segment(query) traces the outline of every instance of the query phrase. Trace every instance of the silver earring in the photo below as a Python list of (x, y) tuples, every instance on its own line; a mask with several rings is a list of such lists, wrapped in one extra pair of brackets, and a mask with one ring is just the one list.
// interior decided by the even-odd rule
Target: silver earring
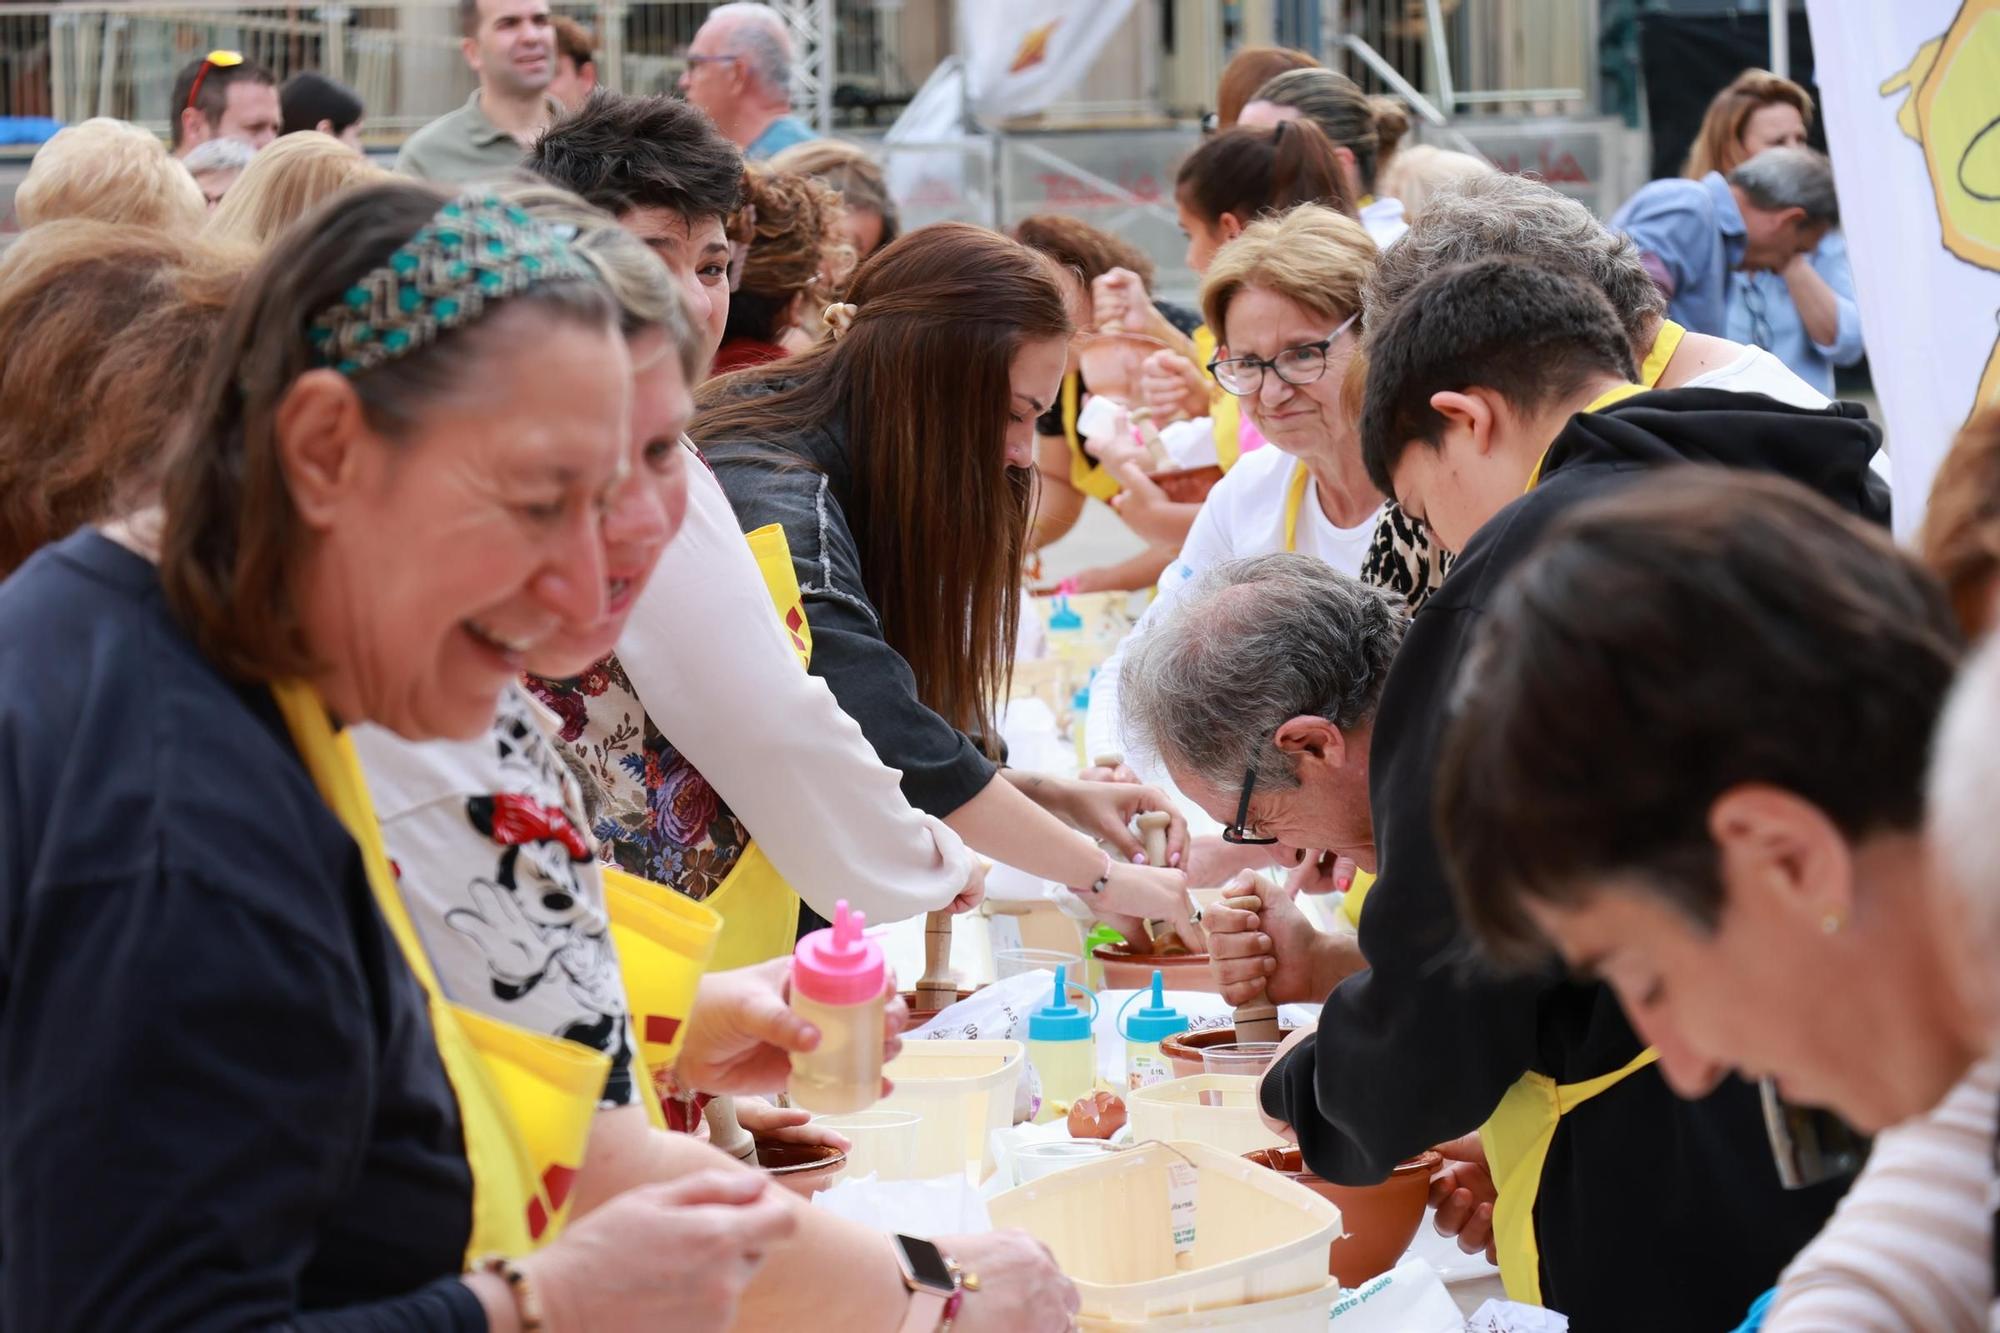
[(1823, 933), (1830, 936), (1838, 933), (1844, 927), (1844, 918), (1840, 913), (1830, 912), (1823, 916), (1821, 924)]

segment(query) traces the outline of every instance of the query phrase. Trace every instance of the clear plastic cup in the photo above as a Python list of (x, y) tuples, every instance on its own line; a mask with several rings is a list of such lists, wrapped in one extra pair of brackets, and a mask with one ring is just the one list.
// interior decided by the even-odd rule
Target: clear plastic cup
[(918, 1179), (920, 1116), (909, 1112), (870, 1110), (853, 1113), (815, 1117), (812, 1123), (837, 1132), (850, 1141), (843, 1178), (860, 1178), (872, 1173), (884, 1181)]
[(1059, 967), (1066, 967), (1068, 977), (1075, 978), (1082, 976), (1081, 957), (1077, 954), (1045, 949), (1023, 948), (997, 949), (994, 954), (996, 980), (1003, 980), (1035, 971), (1047, 971), (1052, 973)]
[(1210, 1046), (1202, 1050), (1204, 1073), (1261, 1076), (1275, 1060), (1280, 1044), (1273, 1042), (1250, 1042)]
[(1026, 1184), (1063, 1170), (1093, 1162), (1118, 1149), (1104, 1140), (1083, 1140), (1059, 1140), (1023, 1145), (1015, 1150), (1014, 1157), (1016, 1179), (1019, 1184)]

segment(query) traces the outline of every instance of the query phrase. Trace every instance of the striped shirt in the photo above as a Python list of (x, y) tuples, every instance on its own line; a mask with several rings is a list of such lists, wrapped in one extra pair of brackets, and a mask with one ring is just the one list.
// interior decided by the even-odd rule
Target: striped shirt
[(1996, 1108), (2000, 1108), (2000, 1057), (1977, 1064), (1932, 1112), (1880, 1134), (1869, 1162), (1827, 1226), (1784, 1272), (1775, 1301), (1762, 1326), (1765, 1333), (1905, 1333), (1985, 1333), (1994, 1296), (1992, 1234)]

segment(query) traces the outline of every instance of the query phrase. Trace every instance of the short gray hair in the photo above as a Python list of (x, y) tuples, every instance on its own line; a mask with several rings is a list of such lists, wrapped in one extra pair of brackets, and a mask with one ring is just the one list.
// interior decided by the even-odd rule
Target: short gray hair
[(1637, 354), (1642, 357), (1666, 311), (1666, 303), (1630, 239), (1603, 226), (1588, 208), (1547, 185), (1522, 176), (1497, 173), (1454, 183), (1432, 194), (1401, 240), (1385, 250), (1364, 292), (1364, 326), (1372, 333), (1385, 327), (1397, 306), (1427, 277), (1453, 265), (1491, 257), (1518, 258), (1597, 287), (1609, 301)]
[(706, 22), (727, 24), (726, 48), (729, 54), (743, 56), (746, 67), (757, 81), (772, 91), (789, 95), (792, 84), (792, 43), (783, 17), (766, 4), (738, 0), (715, 7)]
[(1743, 191), (1758, 209), (1775, 212), (1793, 208), (1803, 209), (1807, 223), (1838, 225), (1839, 205), (1829, 158), (1814, 149), (1796, 146), (1770, 148), (1739, 165), (1729, 176), (1729, 182)]
[(1284, 722), (1299, 715), (1323, 717), (1344, 732), (1371, 718), (1407, 623), (1402, 599), (1338, 572), (1316, 558), (1286, 552), (1226, 561), (1191, 580), (1128, 650), (1120, 675), (1121, 720), (1126, 738), (1137, 753), (1158, 755), (1190, 770), (1205, 784), (1225, 790), (1237, 787), (1253, 764), (1262, 780), (1281, 789), (1298, 785), (1295, 761), (1276, 747), (1273, 735)]
[(247, 168), (254, 159), (256, 150), (248, 144), (234, 138), (218, 137), (207, 140), (191, 149), (182, 160), (184, 168), (192, 175), (222, 171), (241, 171)]

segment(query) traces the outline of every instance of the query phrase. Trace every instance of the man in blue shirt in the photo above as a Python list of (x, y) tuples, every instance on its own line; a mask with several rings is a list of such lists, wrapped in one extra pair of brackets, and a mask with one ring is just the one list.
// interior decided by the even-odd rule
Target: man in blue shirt
[(688, 101), (707, 113), (719, 131), (743, 150), (747, 160), (761, 161), (792, 145), (818, 137), (809, 125), (791, 113), (790, 87), (793, 52), (790, 36), (780, 15), (761, 3), (728, 3), (714, 8), (690, 45), (679, 87)]
[(1698, 181), (1665, 178), (1644, 186), (1615, 214), (1610, 226), (1629, 235), (1642, 253), (1642, 259), (1669, 302), (1669, 318), (1693, 331), (1728, 338), (1730, 285), (1736, 272), (1782, 272), (1796, 257), (1813, 252), (1838, 220), (1838, 205), (1828, 159), (1809, 148), (1789, 147), (1768, 150), (1739, 166), (1727, 179), (1715, 171)]

